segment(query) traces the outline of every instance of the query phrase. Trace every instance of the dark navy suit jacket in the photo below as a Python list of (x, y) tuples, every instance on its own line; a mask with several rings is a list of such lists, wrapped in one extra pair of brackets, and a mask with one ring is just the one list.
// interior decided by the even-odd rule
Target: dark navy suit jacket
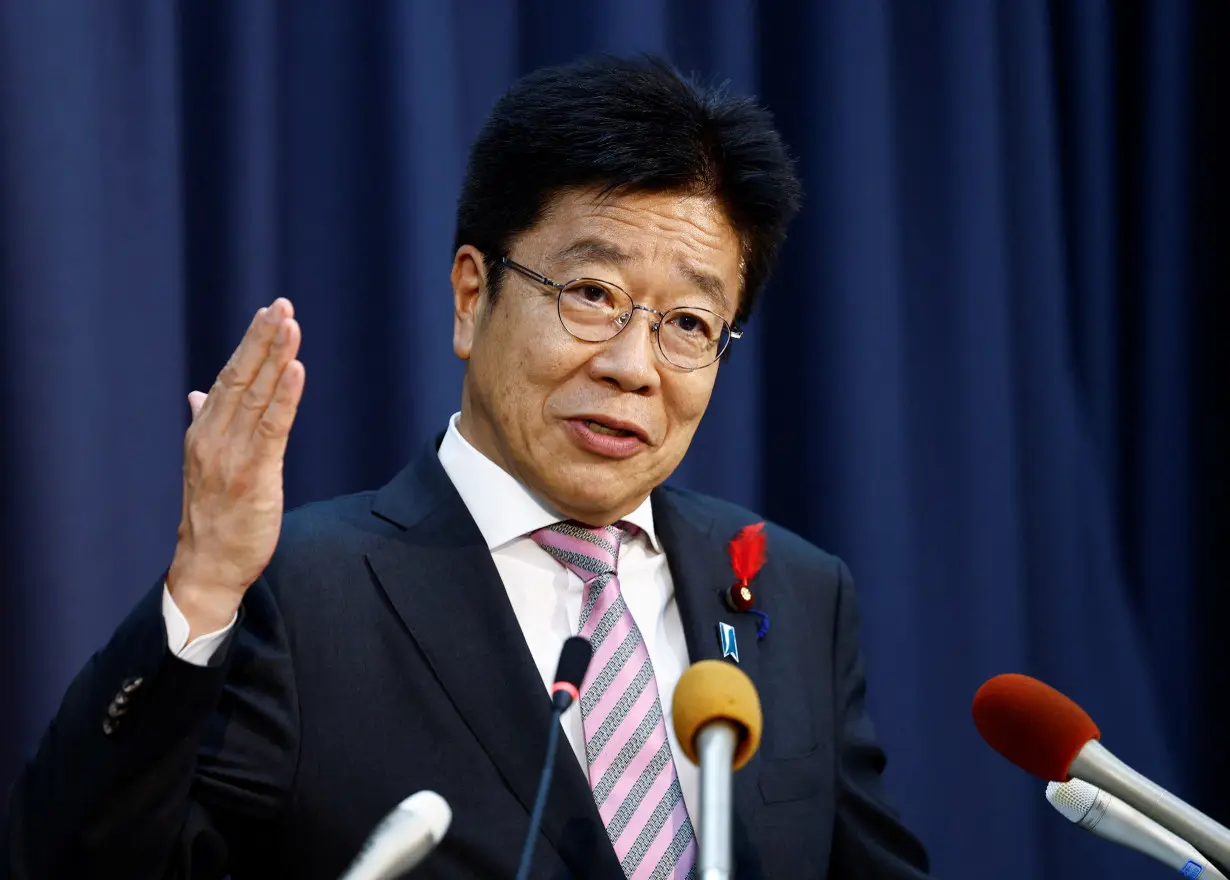
[[(168, 653), (159, 581), (71, 684), (60, 710), (11, 794), (0, 853), (0, 879), (49, 880), (60, 877), (336, 879), (384, 814), (411, 792), (432, 788), (451, 804), (454, 819), (444, 842), (411, 876), (505, 878), (514, 876), (546, 746), (550, 703), (482, 536), (440, 465), (433, 444), (383, 489), (307, 506), (287, 515), (275, 559), (246, 596), (238, 624), (210, 667), (191, 666)], [(668, 557), (692, 661), (720, 657), (718, 622), (735, 627), (741, 666), (758, 687), (764, 713), (764, 736), (757, 756), (735, 776), (737, 878), (900, 880), (925, 876), (927, 856), (885, 803), (880, 777), (885, 762), (865, 710), (854, 587), (843, 563), (778, 526), (767, 525), (768, 562), (756, 581), (758, 606), (772, 617), (770, 633), (758, 644), (756, 618), (729, 612), (720, 598), (732, 579), (725, 543), (756, 517), (745, 509), (688, 492), (660, 487), (652, 496), (655, 524)], [(622, 878), (581, 768), (570, 750), (561, 749), (535, 857), (534, 878)]]

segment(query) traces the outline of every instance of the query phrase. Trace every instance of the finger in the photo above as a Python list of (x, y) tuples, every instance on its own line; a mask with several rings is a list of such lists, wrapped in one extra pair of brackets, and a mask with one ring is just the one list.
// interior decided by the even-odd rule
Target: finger
[(255, 314), (238, 346), (232, 353), (227, 363), (219, 373), (208, 395), (202, 411), (206, 417), (220, 407), (226, 396), (225, 386), (231, 383), (238, 374), (239, 364), (245, 351), (260, 343), (261, 337), (266, 333), (271, 333), (277, 328), (269, 323), (271, 319), (269, 315), (270, 307), (261, 307)]
[(280, 457), (284, 454), (290, 430), (298, 409), (305, 383), (305, 368), (300, 360), (292, 360), (281, 373), (272, 400), (259, 421), (253, 436), (253, 444), (259, 455), (270, 457)]
[(240, 397), (239, 404), (226, 431), (237, 440), (250, 437), (271, 401), (280, 378), (285, 368), (297, 355), (302, 334), (297, 322), (289, 318), (283, 320), (275, 335), (275, 341), (255, 378)]
[(207, 398), (206, 393), (194, 390), (188, 394), (188, 402), (191, 411), (192, 421), (195, 422)]
[(257, 375), (268, 354), (278, 327), (283, 319), (293, 316), (293, 308), (290, 302), (284, 298), (278, 298), (268, 307), (258, 311), (240, 343), (220, 373), (210, 391), (202, 415), (217, 419), (224, 428), (238, 407), (240, 398)]

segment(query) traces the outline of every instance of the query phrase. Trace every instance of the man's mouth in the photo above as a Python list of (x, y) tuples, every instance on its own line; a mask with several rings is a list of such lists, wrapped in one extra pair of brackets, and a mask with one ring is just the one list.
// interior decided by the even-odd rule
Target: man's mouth
[(584, 424), (594, 432), (616, 437), (629, 437), (636, 436), (634, 432), (611, 427), (595, 421), (585, 419)]
[(596, 416), (578, 415), (566, 420), (581, 447), (591, 453), (610, 459), (627, 459), (639, 453), (648, 446), (647, 433), (638, 423), (601, 415)]

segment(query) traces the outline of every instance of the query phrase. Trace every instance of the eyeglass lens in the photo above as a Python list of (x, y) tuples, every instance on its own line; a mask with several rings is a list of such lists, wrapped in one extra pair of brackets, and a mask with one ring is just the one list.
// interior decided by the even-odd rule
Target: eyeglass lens
[[(617, 335), (633, 316), (633, 300), (626, 292), (598, 281), (585, 279), (568, 285), (561, 290), (559, 298), (559, 315), (565, 327), (571, 334), (584, 341), (597, 342), (605, 341)], [(676, 308), (666, 313), (658, 327), (659, 344), (667, 360), (680, 367), (695, 368), (706, 366), (719, 358), (729, 340), (729, 328), (724, 319), (709, 310), (694, 308)]]

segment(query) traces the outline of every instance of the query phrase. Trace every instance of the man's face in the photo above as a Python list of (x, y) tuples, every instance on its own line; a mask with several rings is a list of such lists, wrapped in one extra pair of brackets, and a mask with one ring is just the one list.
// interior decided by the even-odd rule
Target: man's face
[[(679, 464), (708, 405), (717, 373), (717, 364), (691, 371), (672, 366), (662, 356), (651, 328), (658, 316), (636, 309), (630, 322), (615, 338), (599, 343), (578, 340), (560, 324), (555, 290), (507, 269), (497, 302), (487, 299), (481, 253), (466, 246), (456, 256), (452, 276), (455, 300), (454, 349), (468, 363), (459, 428), (468, 441), (563, 514), (596, 526), (611, 523), (635, 509)], [(608, 281), (624, 289), (636, 303), (663, 312), (678, 306), (704, 307), (733, 323), (741, 282), (740, 240), (716, 201), (706, 196), (643, 194), (599, 198), (588, 192), (570, 192), (557, 198), (537, 226), (515, 239), (506, 256), (561, 283), (584, 277)], [(611, 426), (633, 431), (633, 436), (612, 437)]]

